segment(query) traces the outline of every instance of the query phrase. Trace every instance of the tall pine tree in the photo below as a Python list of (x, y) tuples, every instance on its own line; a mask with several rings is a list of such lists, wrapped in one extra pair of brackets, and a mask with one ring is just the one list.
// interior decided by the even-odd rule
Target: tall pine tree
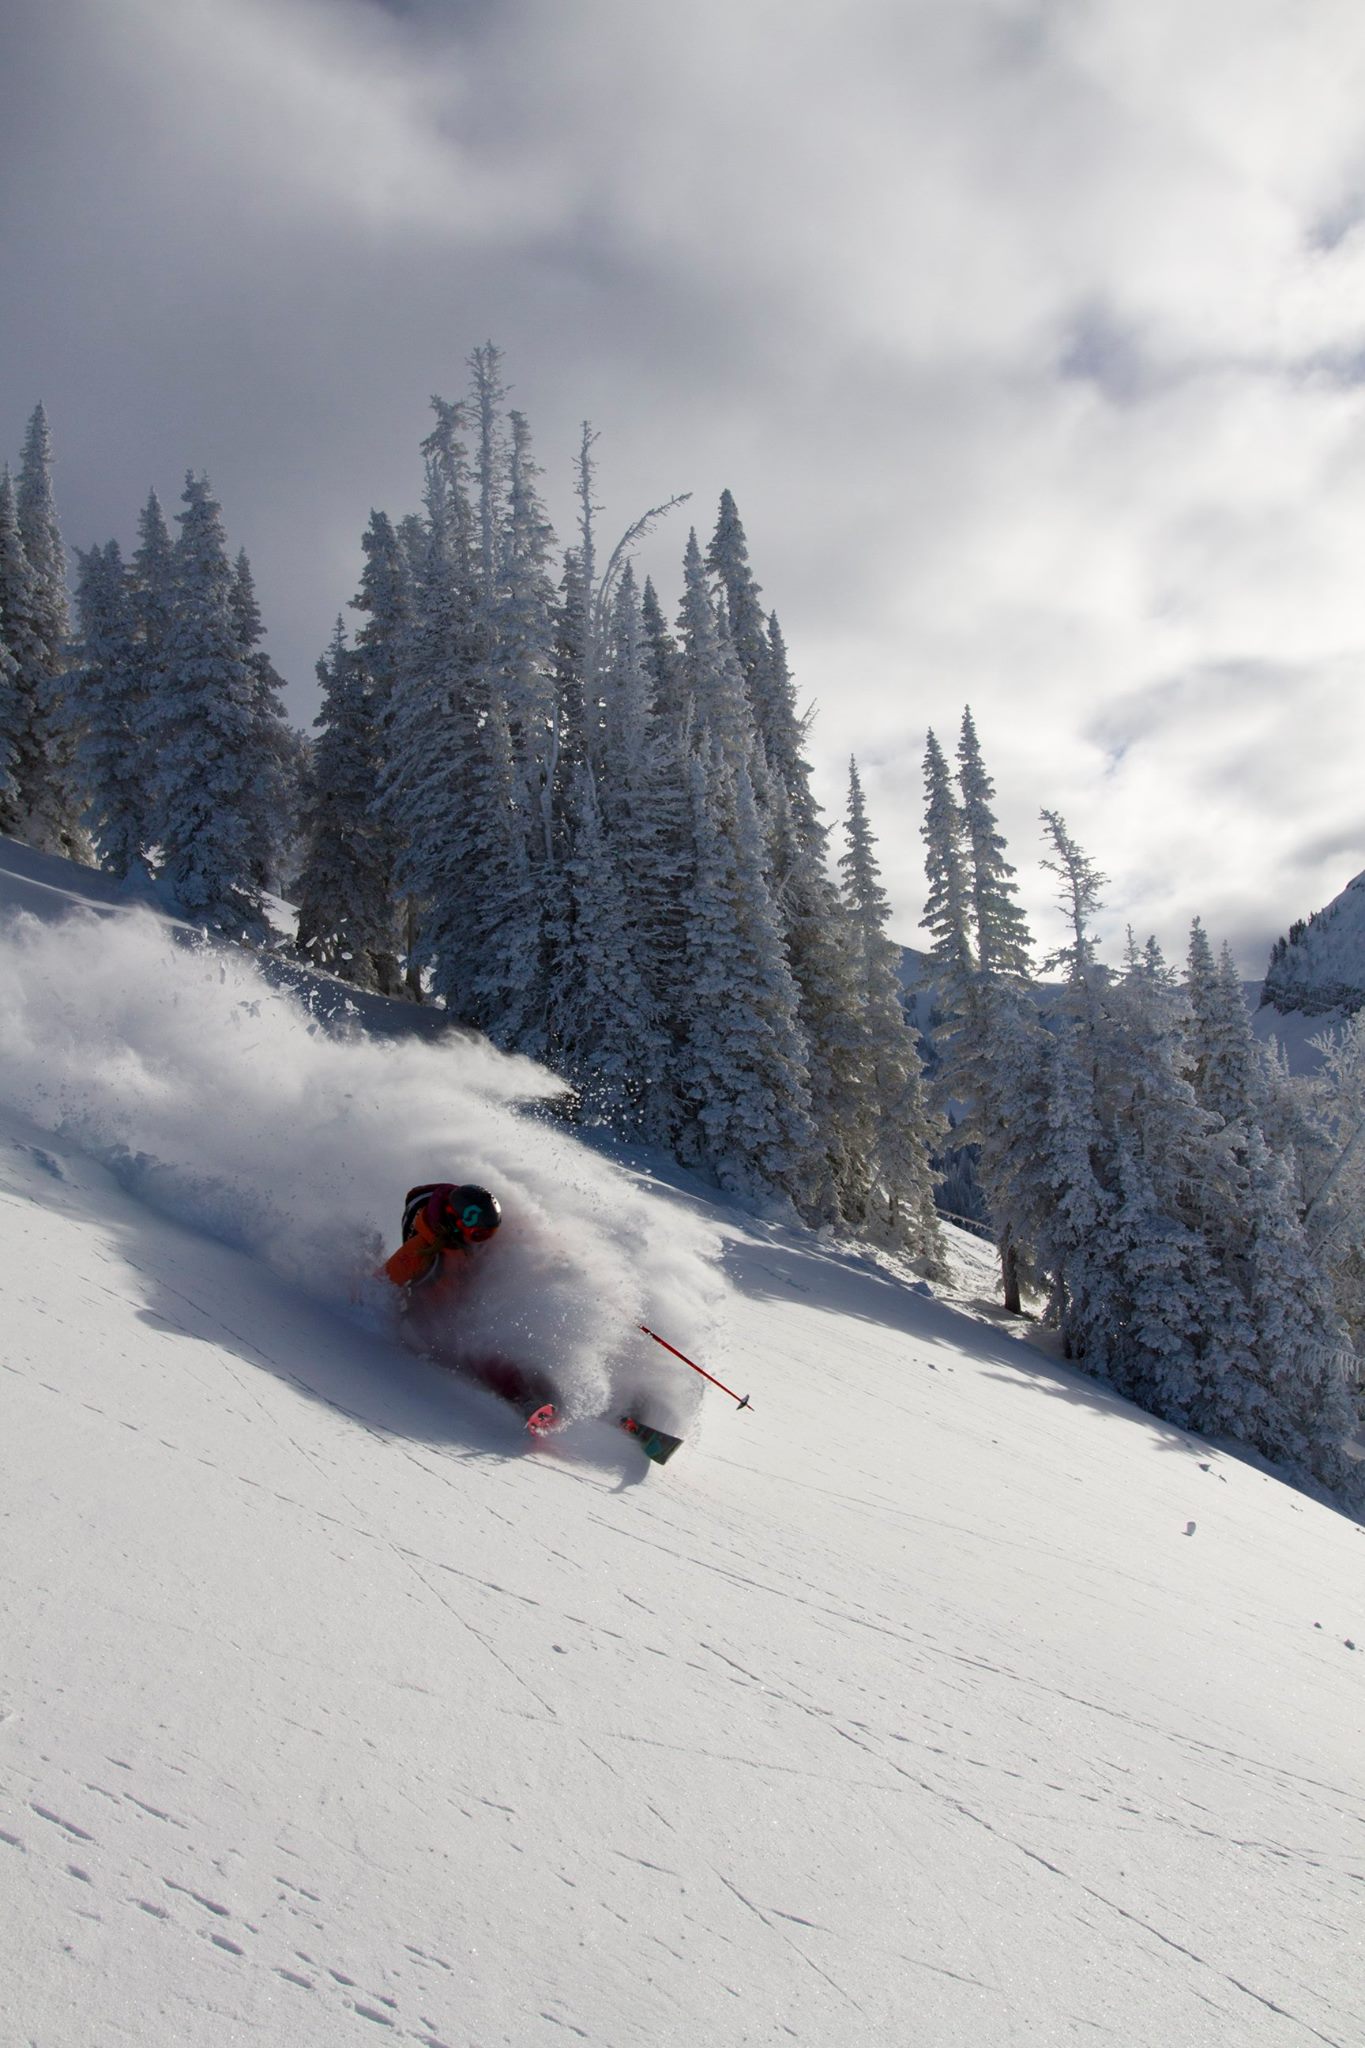
[(39, 849), (83, 860), (90, 858), (89, 841), (81, 820), (83, 806), (76, 760), (80, 739), (79, 717), (66, 692), (66, 644), (69, 626), (65, 552), (58, 524), (52, 485), (52, 449), (45, 411), (41, 403), (31, 416), (25, 440), (16, 495), (17, 522), (30, 581), (30, 629), (23, 649), (10, 647), (19, 663), (28, 727), (21, 749), (21, 778), (28, 836)]
[(80, 706), (81, 743), (78, 764), (88, 803), (86, 821), (94, 835), (101, 867), (121, 878), (140, 865), (147, 849), (148, 801), (143, 706), (132, 595), (117, 541), (78, 556), (77, 610), (79, 630), (71, 676), (71, 694)]
[(0, 646), (4, 651), (0, 658), (0, 830), (25, 839), (31, 835), (29, 798), (40, 774), (42, 735), (36, 707), (34, 678), (42, 671), (42, 648), (34, 581), (19, 529), (13, 484), (7, 468), (0, 472)]
[(169, 902), (188, 917), (235, 933), (263, 930), (256, 827), (259, 778), (257, 686), (241, 642), (234, 602), (234, 579), (219, 508), (205, 476), (187, 475), (172, 565), (171, 611), (163, 654), (165, 683), (148, 706), (153, 834), (161, 850), (159, 882)]
[(375, 701), (363, 662), (347, 644), (343, 622), (339, 617), (328, 649), (316, 666), (323, 697), (316, 723), (319, 733), (305, 787), (303, 810), (304, 860), (299, 882), (297, 943), (308, 959), (362, 988), (394, 993), (394, 933), (382, 828), (375, 811), (374, 793), (382, 756), (382, 739)]
[(841, 860), (865, 1039), (865, 1056), (870, 1070), (868, 1100), (876, 1116), (870, 1151), (884, 1207), (882, 1222), (886, 1235), (938, 1269), (944, 1261), (933, 1196), (932, 1152), (943, 1136), (944, 1126), (927, 1111), (918, 1048), (906, 1019), (898, 970), (899, 950), (886, 934), (891, 908), (883, 887), (856, 762), (851, 762), (846, 830), (848, 846)]

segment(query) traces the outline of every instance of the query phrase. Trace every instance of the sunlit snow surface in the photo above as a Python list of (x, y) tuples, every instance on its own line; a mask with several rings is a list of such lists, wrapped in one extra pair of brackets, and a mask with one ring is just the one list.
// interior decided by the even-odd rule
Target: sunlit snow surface
[[(994, 1318), (968, 1262), (952, 1300), (918, 1294), (860, 1258), (708, 1204), (695, 1188), (614, 1169), (520, 1107), (544, 1082), (473, 1048), (329, 1041), (253, 982), (249, 962), (170, 948), (151, 924), (116, 912), (4, 938), (0, 996), (0, 2041), (51, 2048), (409, 2040), (431, 2044), (886, 2043), (1359, 2044), (1365, 2007), (1365, 1772), (1365, 1536), (1349, 1521), (1073, 1377)], [(507, 1191), (506, 1273), (480, 1311), (511, 1317), (517, 1342), (560, 1341), (582, 1420), (533, 1450), (507, 1410), (404, 1352), (360, 1278), (406, 1184), (443, 1166)], [(594, 1411), (635, 1371), (662, 1397), (672, 1368), (630, 1326), (649, 1317), (754, 1399), (746, 1414), (710, 1392), (684, 1452), (661, 1472)]]

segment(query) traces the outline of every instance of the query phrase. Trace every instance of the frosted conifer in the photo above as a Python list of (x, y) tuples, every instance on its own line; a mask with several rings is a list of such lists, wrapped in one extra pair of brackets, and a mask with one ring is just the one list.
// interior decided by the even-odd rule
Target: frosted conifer
[(1273, 1155), (1256, 1129), (1248, 1139), (1248, 1170), (1252, 1225), (1249, 1248), (1250, 1314), (1257, 1338), (1258, 1378), (1266, 1396), (1266, 1411), (1254, 1441), (1267, 1455), (1341, 1492), (1358, 1507), (1365, 1506), (1365, 1481), (1345, 1450), (1358, 1422), (1341, 1368), (1349, 1347), (1323, 1275), (1309, 1251), (1297, 1211), (1290, 1163)]
[(836, 888), (797, 829), (785, 787), (775, 778), (763, 804), (768, 818), (772, 891), (780, 918), (785, 950), (798, 993), (800, 1022), (806, 1039), (812, 1114), (819, 1137), (824, 1165), (805, 1218), (814, 1223), (862, 1225), (883, 1221), (875, 1156), (879, 1115), (870, 1043), (849, 920)]
[(555, 618), (555, 588), (548, 568), (554, 537), (536, 488), (538, 469), (531, 455), (529, 428), (523, 415), (514, 410), (509, 415), (511, 433), (506, 510), (502, 528), (498, 657), (512, 743), (529, 801), (537, 807), (546, 777), (555, 704), (551, 669)]
[(1191, 933), (1186, 988), (1190, 1014), (1188, 1032), (1190, 1078), (1200, 1104), (1227, 1124), (1244, 1124), (1258, 1118), (1265, 1105), (1265, 1086), (1262, 1062), (1252, 1028), (1250, 1014), (1230, 949), (1225, 944), (1216, 965), (1202, 924), (1196, 918)]
[(347, 646), (344, 624), (339, 617), (328, 649), (316, 666), (323, 695), (303, 808), (304, 859), (298, 885), (298, 946), (312, 962), (361, 988), (393, 993), (393, 915), (373, 798), (382, 748), (376, 705), (362, 660)]
[(25, 835), (42, 850), (87, 860), (91, 849), (81, 821), (82, 802), (75, 759), (79, 738), (79, 718), (66, 696), (68, 609), (65, 555), (53, 498), (51, 442), (44, 409), (40, 403), (28, 423), (15, 499), (18, 530), (28, 571), (27, 626), (19, 645), (9, 644), (19, 666), (26, 725), (19, 747), (19, 775), (25, 818)]
[(388, 749), (380, 798), (383, 816), (397, 848), (394, 886), (415, 905), (416, 934), (409, 955), (409, 975), (430, 965), (443, 988), (455, 987), (464, 903), (469, 883), (465, 841), (471, 822), (470, 800), (479, 720), (479, 658), (469, 545), (470, 520), (456, 410), (435, 399), (439, 426), (425, 445), (428, 463), (423, 543), (411, 589), (411, 611), (388, 712)]
[(684, 1139), (686, 1157), (711, 1169), (721, 1187), (743, 1194), (784, 1193), (799, 1204), (808, 1194), (816, 1135), (810, 1117), (805, 1051), (797, 1021), (797, 995), (783, 956), (773, 908), (763, 880), (761, 835), (746, 772), (732, 773), (716, 746), (706, 759), (693, 755), (691, 777), (697, 868), (689, 906), (687, 955), (688, 1027), (680, 1058), (680, 1081), (692, 1118)]
[(706, 558), (706, 567), (718, 578), (725, 596), (727, 623), (751, 705), (756, 712), (762, 689), (761, 674), (769, 655), (764, 612), (759, 600), (760, 590), (750, 568), (746, 538), (732, 493), (727, 489), (721, 493), (717, 524)]
[(1170, 1420), (1188, 1427), (1196, 1415), (1207, 1302), (1198, 1282), (1205, 1265), (1197, 1237), (1159, 1196), (1149, 1165), (1128, 1131), (1119, 1129), (1114, 1148), (1116, 1203), (1100, 1252), (1109, 1260), (1109, 1285), (1113, 1294), (1103, 1335), (1107, 1374), (1125, 1394)]
[(1029, 942), (991, 807), (992, 790), (969, 711), (963, 718), (956, 789), (934, 733), (927, 734), (925, 759), (926, 813), (924, 827), (928, 897), (923, 919), (935, 939), (929, 958), (942, 1020), (935, 1094), (940, 1105), (959, 1104), (955, 1165), (971, 1192), (984, 1192), (1000, 1254), (1005, 1306), (1016, 1313), (1021, 1305), (1021, 1268), (1034, 1235), (1022, 1149), (1029, 1143), (1015, 1116), (1014, 1095), (1019, 1086), (1033, 1087), (1041, 1055), (1033, 1040), (1035, 1025), (1027, 993)]
[(810, 786), (811, 769), (803, 754), (804, 728), (798, 713), (785, 648), (775, 615), (768, 619), (760, 602), (761, 590), (751, 571), (746, 537), (733, 496), (727, 488), (721, 496), (717, 523), (705, 562), (720, 584), (724, 600), (723, 617), (738, 665), (750, 717), (765, 753), (769, 770), (785, 790), (796, 829), (805, 843), (822, 854), (824, 837)]
[(689, 535), (684, 562), (684, 591), (678, 619), (680, 650), (680, 682), (693, 707), (698, 734), (715, 743), (731, 775), (747, 765), (753, 748), (754, 730), (736, 652), (723, 617), (719, 617), (694, 529)]
[(1111, 1265), (1107, 1253), (1107, 1226), (1114, 1199), (1096, 1170), (1104, 1148), (1092, 1069), (1075, 1020), (1068, 1019), (1048, 1042), (1048, 1109), (1045, 1145), (1040, 1164), (1047, 1197), (1044, 1233), (1039, 1249), (1051, 1281), (1050, 1316), (1060, 1330), (1067, 1359), (1085, 1359), (1103, 1365), (1105, 1331), (1113, 1325)]
[(299, 738), (290, 725), (283, 705), (283, 681), (261, 644), (265, 634), (248, 556), (240, 550), (233, 570), (232, 611), (240, 648), (252, 679), (254, 736), (253, 749), (257, 763), (251, 813), (253, 869), (259, 888), (281, 888), (284, 852), (293, 831), (298, 808)]
[(572, 850), (565, 864), (570, 898), (573, 940), (563, 986), (556, 991), (557, 1061), (574, 1082), (590, 1112), (616, 1124), (637, 1121), (640, 1105), (657, 1086), (666, 1065), (666, 1044), (637, 964), (625, 877), (618, 868), (600, 814), (590, 770), (581, 766), (574, 794)]
[(0, 475), (0, 644), (5, 650), (0, 662), (0, 783), (0, 829), (24, 839), (30, 833), (28, 795), (38, 776), (42, 741), (35, 700), (33, 677), (41, 671), (42, 655), (33, 579), (19, 531), (14, 491), (7, 468)]
[(70, 686), (80, 709), (81, 737), (79, 767), (88, 802), (86, 821), (94, 835), (101, 867), (123, 878), (144, 858), (148, 820), (147, 767), (143, 736), (144, 720), (133, 602), (118, 543), (111, 540), (104, 549), (96, 548), (78, 556), (77, 613), (79, 627)]
[(646, 577), (641, 594), (641, 615), (645, 639), (647, 665), (652, 682), (654, 711), (658, 717), (680, 715), (682, 695), (679, 679), (680, 656), (677, 644), (670, 632), (652, 580)]
[(994, 786), (985, 768), (970, 708), (964, 710), (958, 751), (962, 856), (965, 869), (964, 879), (971, 910), (978, 972), (985, 976), (1025, 983), (1029, 980), (1030, 937), (1013, 882), (1014, 869), (1005, 857), (1005, 841), (998, 831), (993, 808)]
[[(370, 885), (387, 906), (378, 926), (388, 935), (387, 945), (371, 951), (371, 963), (380, 993), (398, 995), (401, 987), (398, 953), (416, 951), (416, 909), (411, 899), (397, 902), (394, 879), (405, 829), (401, 804), (390, 801), (387, 794), (395, 699), (411, 622), (413, 585), (407, 554), (387, 514), (373, 510), (362, 541), (365, 563), (352, 608), (364, 614), (350, 657), (362, 673), (364, 701), (373, 732), (366, 742), (373, 750), (374, 777), (371, 787), (367, 839), (372, 872)], [(420, 995), (420, 978), (414, 961), (407, 986), (409, 995)]]
[(882, 882), (856, 761), (851, 763), (845, 853), (840, 859), (856, 987), (859, 994), (869, 1095), (876, 1119), (870, 1158), (884, 1204), (884, 1226), (890, 1237), (936, 1265), (942, 1261), (941, 1239), (933, 1201), (932, 1151), (945, 1134), (945, 1125), (927, 1111), (918, 1047), (905, 1017), (898, 971), (899, 950), (886, 934), (891, 910)]
[(1107, 879), (1077, 844), (1059, 813), (1045, 809), (1040, 813), (1052, 852), (1042, 860), (1042, 866), (1057, 877), (1059, 902), (1069, 935), (1068, 940), (1044, 961), (1045, 970), (1062, 968), (1072, 989), (1087, 990), (1108, 980), (1108, 971), (1099, 960), (1093, 933), (1093, 920)]
[(566, 552), (556, 611), (552, 663), (552, 704), (542, 801), (542, 822), (546, 860), (553, 861), (564, 842), (566, 819), (579, 766), (585, 760), (589, 711), (588, 687), (590, 587), (581, 551), (572, 548)]
[(170, 904), (188, 916), (233, 932), (262, 929), (255, 826), (259, 767), (255, 680), (242, 648), (234, 608), (234, 573), (228, 558), (219, 507), (204, 476), (187, 475), (173, 559), (173, 599), (164, 652), (165, 684), (148, 707), (153, 834), (161, 850), (160, 883)]
[(970, 882), (965, 861), (963, 813), (946, 760), (932, 728), (927, 735), (924, 762), (926, 809), (921, 833), (926, 845), (925, 866), (928, 890), (922, 922), (931, 934), (930, 969), (949, 1013), (962, 1005), (975, 973), (976, 965), (970, 934)]
[(547, 1050), (541, 894), (529, 855), (530, 833), (522, 785), (513, 757), (510, 731), (501, 695), (493, 691), (475, 736), (466, 787), (466, 813), (451, 836), (458, 851), (458, 880), (429, 913), (430, 928), (438, 934), (432, 985), (455, 1015), (484, 1029), (497, 1045), (541, 1055)]
[(130, 598), (134, 625), (140, 714), (144, 723), (155, 716), (156, 704), (166, 685), (166, 652), (174, 603), (174, 563), (173, 544), (156, 491), (152, 491), (139, 517), (139, 544), (130, 564)]
[(2, 618), (0, 621), (0, 832), (17, 830), (19, 821), (18, 742), (19, 717), (18, 664), (5, 641)]

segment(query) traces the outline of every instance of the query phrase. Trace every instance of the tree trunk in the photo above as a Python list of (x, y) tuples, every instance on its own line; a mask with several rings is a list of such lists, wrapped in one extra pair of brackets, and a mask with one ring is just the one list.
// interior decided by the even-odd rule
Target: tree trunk
[(420, 966), (415, 958), (419, 923), (418, 907), (414, 898), (407, 898), (404, 908), (404, 917), (406, 928), (406, 950), (407, 962), (404, 980), (410, 999), (420, 1004), (423, 1000)]
[(1005, 1312), (1015, 1314), (1022, 1313), (1017, 1251), (1008, 1233), (1001, 1242), (1000, 1251)]

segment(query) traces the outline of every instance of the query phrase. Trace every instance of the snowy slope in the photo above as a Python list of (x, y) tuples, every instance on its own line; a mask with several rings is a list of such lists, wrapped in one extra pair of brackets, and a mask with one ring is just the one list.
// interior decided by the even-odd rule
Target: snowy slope
[(1301, 1011), (1313, 1017), (1337, 1011), (1349, 1014), (1365, 1005), (1365, 876), (1357, 875), (1335, 899), (1273, 948), (1264, 986), (1264, 1001), (1284, 1012)]
[[(1362, 2037), (1362, 1731), (1365, 1537), (1346, 1519), (1110, 1398), (998, 1324), (985, 1301), (932, 1299), (846, 1252), (709, 1205), (694, 1189), (612, 1169), (517, 1107), (534, 1078), (469, 1048), (323, 1043), (305, 1015), (241, 981), (250, 966), (172, 949), (142, 920), (113, 916), (0, 939), (0, 1586), (0, 2040), (51, 2047), (394, 2039), (432, 2044), (883, 2043), (1358, 2043)], [(391, 1230), (394, 1173), (427, 1128), (434, 1154), (460, 1137), (525, 1214), (505, 1261), (538, 1306), (492, 1289), (485, 1305), (526, 1341), (561, 1344), (579, 1421), (532, 1451), (503, 1409), (403, 1353), (356, 1273), (371, 1219)], [(593, 1413), (635, 1374), (663, 1401), (670, 1384), (628, 1329), (641, 1307), (754, 1398), (744, 1415), (709, 1393), (685, 1453), (659, 1472)]]

